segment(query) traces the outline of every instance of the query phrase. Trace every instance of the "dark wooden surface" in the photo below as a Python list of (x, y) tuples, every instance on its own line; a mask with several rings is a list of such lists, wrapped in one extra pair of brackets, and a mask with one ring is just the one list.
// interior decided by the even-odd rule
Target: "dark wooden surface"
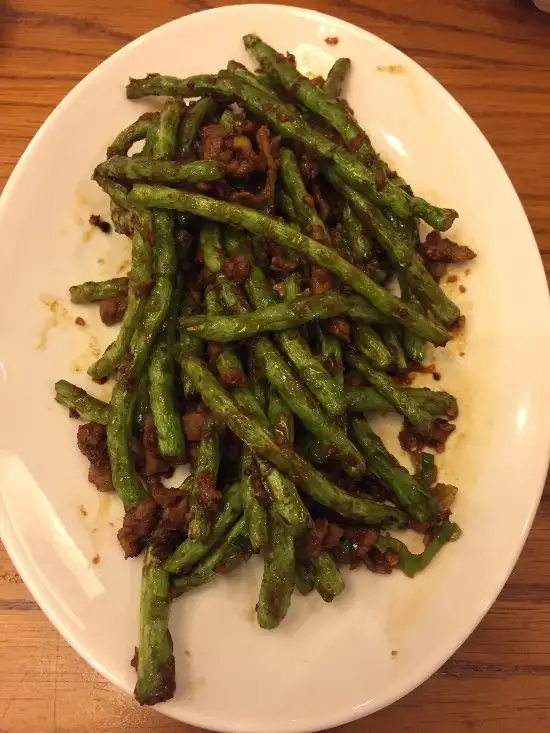
[[(550, 17), (538, 12), (528, 0), (344, 0), (309, 2), (303, 0), (302, 5), (332, 13), (371, 31), (405, 51), (441, 81), (474, 118), (499, 154), (527, 210), (546, 268), (550, 272), (550, 175)], [(477, 630), (449, 662), (421, 688), (387, 710), (345, 727), (346, 733), (467, 733), (504, 733), (511, 732), (538, 733), (550, 725), (550, 496), (547, 490), (522, 557), (496, 604)], [(1, 103), (0, 178), (4, 183), (33, 134), (53, 108), (84, 75), (113, 52), (152, 27), (188, 13), (223, 4), (201, 0), (14, 0), (0, 4), (0, 97)], [(91, 670), (67, 645), (41, 613), (0, 546), (0, 733), (130, 733), (137, 730), (182, 733), (186, 728), (150, 710), (142, 709)]]

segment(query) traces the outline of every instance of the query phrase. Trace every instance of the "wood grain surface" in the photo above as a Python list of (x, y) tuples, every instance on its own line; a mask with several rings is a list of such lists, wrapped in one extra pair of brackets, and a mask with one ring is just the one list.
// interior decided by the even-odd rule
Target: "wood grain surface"
[[(550, 273), (550, 92), (550, 16), (537, 11), (529, 0), (302, 0), (302, 5), (335, 14), (375, 33), (409, 54), (445, 85), (477, 122), (503, 162), (527, 210), (546, 268)], [(420, 688), (389, 709), (345, 727), (346, 733), (472, 733), (540, 732), (550, 725), (550, 493), (548, 484), (531, 535), (514, 572), (495, 605), (473, 635), (444, 667)], [(0, 97), (1, 103), (0, 180), (4, 183), (29, 140), (53, 108), (84, 75), (116, 50), (151, 28), (185, 14), (226, 3), (192, 0), (0, 0)], [(135, 731), (193, 732), (188, 726), (174, 723), (153, 710), (142, 709), (89, 668), (61, 638), (36, 605), (0, 545), (0, 733), (131, 733)]]

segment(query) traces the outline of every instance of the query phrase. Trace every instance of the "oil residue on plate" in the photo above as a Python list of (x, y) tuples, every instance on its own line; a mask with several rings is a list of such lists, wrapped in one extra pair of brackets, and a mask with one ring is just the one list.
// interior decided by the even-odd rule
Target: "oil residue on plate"
[[(454, 508), (454, 516), (465, 534), (469, 530), (469, 519), (476, 510), (476, 493), (479, 489), (478, 478), (484, 460), (487, 427), (490, 423), (495, 397), (494, 366), (490, 357), (496, 353), (492, 334), (479, 324), (492, 321), (492, 313), (475, 311), (469, 293), (471, 283), (473, 288), (476, 266), (454, 268), (442, 282), (444, 289), (457, 304), (466, 319), (465, 325), (443, 349), (432, 350), (429, 361), (434, 363), (442, 379), (435, 384), (431, 374), (421, 374), (415, 379), (414, 386), (425, 386), (432, 389), (448, 391), (457, 398), (459, 409), (455, 432), (450, 436), (443, 454), (437, 455), (438, 481), (458, 486), (458, 493)], [(421, 591), (423, 575), (413, 581), (399, 582), (393, 586), (384, 625), (384, 629), (389, 649), (399, 649), (405, 646), (410, 634), (425, 616), (430, 603), (430, 595)], [(377, 426), (389, 449), (398, 456), (402, 456), (396, 434), (399, 428), (395, 422), (381, 419)], [(460, 538), (456, 545), (449, 545), (433, 563), (443, 561), (446, 553), (459, 551)], [(422, 549), (407, 536), (406, 541), (414, 553)], [(462, 292), (460, 286), (467, 283), (466, 292)]]
[(63, 304), (63, 299), (48, 295), (40, 295), (40, 301), (49, 308), (49, 315), (44, 325), (40, 330), (38, 339), (37, 348), (42, 350), (46, 348), (50, 333), (53, 329), (63, 323), (67, 323), (71, 321), (67, 307)]
[(387, 65), (380, 65), (376, 67), (377, 71), (382, 72), (393, 74), (404, 74), (406, 70), (402, 64), (389, 64)]
[(102, 350), (97, 336), (92, 334), (88, 336), (88, 341), (85, 348), (78, 357), (71, 362), (71, 370), (76, 373), (79, 373), (85, 371), (91, 363), (99, 358), (102, 354)]
[[(94, 498), (94, 503), (96, 507), (95, 511), (82, 504), (78, 505), (77, 510), (90, 540), (91, 550), (91, 562), (95, 565), (99, 564), (101, 557), (100, 552), (106, 536), (112, 536), (113, 529), (120, 526), (122, 520), (120, 515), (122, 511), (121, 505), (115, 494), (98, 493)], [(91, 484), (89, 489), (94, 490)]]

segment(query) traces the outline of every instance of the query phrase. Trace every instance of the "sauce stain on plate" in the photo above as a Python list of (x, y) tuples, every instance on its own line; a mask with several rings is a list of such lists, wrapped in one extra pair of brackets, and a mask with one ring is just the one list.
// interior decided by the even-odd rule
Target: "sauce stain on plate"
[(403, 74), (406, 72), (406, 68), (401, 64), (389, 64), (385, 65), (380, 65), (376, 67), (377, 71), (382, 72), (393, 74)]
[(48, 341), (51, 330), (61, 324), (70, 322), (70, 318), (68, 310), (63, 303), (63, 299), (47, 295), (40, 295), (41, 302), (48, 307), (50, 314), (39, 333), (37, 348), (41, 350), (45, 349)]

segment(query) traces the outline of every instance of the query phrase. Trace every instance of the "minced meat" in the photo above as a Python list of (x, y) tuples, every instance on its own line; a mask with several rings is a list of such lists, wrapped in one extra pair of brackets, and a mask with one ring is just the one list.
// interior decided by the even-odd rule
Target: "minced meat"
[(100, 301), (99, 308), (100, 317), (103, 323), (108, 326), (111, 326), (122, 321), (127, 308), (128, 300), (127, 295), (122, 295), (113, 298)]
[(101, 467), (109, 466), (109, 463), (106, 440), (106, 427), (93, 422), (84, 424), (79, 426), (77, 432), (77, 443), (79, 448), (93, 466)]
[(114, 488), (112, 478), (111, 470), (109, 465), (101, 466), (90, 464), (88, 472), (88, 481), (96, 486), (97, 490), (101, 492), (113, 492)]
[(118, 531), (117, 536), (125, 554), (125, 558), (134, 557), (141, 553), (159, 522), (161, 514), (161, 507), (155, 502), (153, 498), (148, 497), (135, 507), (127, 509), (124, 518), (122, 528)]
[(191, 411), (186, 413), (185, 413), (182, 419), (185, 433), (187, 440), (194, 442), (198, 442), (202, 439), (205, 423), (205, 413), (198, 411)]

